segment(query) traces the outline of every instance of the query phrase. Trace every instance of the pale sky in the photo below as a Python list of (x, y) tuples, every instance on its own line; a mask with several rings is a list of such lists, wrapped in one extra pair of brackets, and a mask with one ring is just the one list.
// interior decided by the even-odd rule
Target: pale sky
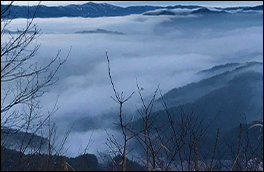
[[(178, 5), (199, 5), (211, 7), (225, 7), (244, 6), (250, 6), (263, 5), (263, 1), (93, 1), (91, 2), (100, 3), (106, 3), (114, 5), (123, 7), (139, 5), (154, 5), (159, 6)], [(83, 4), (90, 1), (42, 1), (41, 3), (42, 5), (53, 6), (65, 5), (74, 4)], [(39, 1), (17, 1), (13, 4), (16, 5), (34, 5), (38, 4)], [(3, 3), (3, 2), (4, 1), (0, 2)]]

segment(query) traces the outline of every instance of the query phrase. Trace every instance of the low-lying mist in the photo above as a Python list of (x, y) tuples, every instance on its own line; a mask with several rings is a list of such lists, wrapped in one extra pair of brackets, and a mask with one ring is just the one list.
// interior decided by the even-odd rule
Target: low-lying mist
[[(124, 104), (124, 112), (128, 115), (135, 115), (136, 105), (140, 107), (140, 99), (137, 91), (136, 78), (139, 86), (143, 88), (143, 97), (151, 97), (159, 84), (163, 94), (174, 88), (182, 86), (192, 82), (197, 82), (204, 78), (196, 73), (224, 63), (241, 63), (249, 61), (263, 62), (263, 14), (236, 15), (231, 14), (224, 17), (191, 15), (183, 16), (156, 16), (134, 15), (119, 17), (82, 18), (62, 18), (38, 19), (34, 20), (43, 33), (35, 42), (42, 44), (36, 57), (41, 65), (45, 63), (61, 49), (60, 58), (65, 58), (72, 45), (72, 49), (66, 63), (60, 69), (57, 74), (59, 81), (49, 89), (42, 99), (42, 113), (44, 114), (53, 107), (59, 94), (58, 104), (59, 110), (50, 118), (57, 124), (59, 133), (63, 133), (74, 125), (66, 146), (69, 156), (76, 156), (88, 143), (91, 135), (92, 144), (87, 151), (93, 153), (107, 150), (106, 141), (106, 131), (117, 136), (121, 133), (114, 129), (114, 122), (118, 122), (118, 104), (109, 97), (114, 95), (108, 74), (106, 54), (109, 54), (111, 73), (117, 91), (123, 92), (126, 97), (135, 92), (132, 98)], [(116, 31), (124, 33), (124, 35), (106, 34), (75, 34), (78, 31), (99, 29), (111, 31)], [(14, 19), (11, 30), (25, 24), (26, 19)], [(87, 126), (92, 125), (88, 130), (81, 130), (78, 125), (86, 125), (79, 121), (87, 121)]]

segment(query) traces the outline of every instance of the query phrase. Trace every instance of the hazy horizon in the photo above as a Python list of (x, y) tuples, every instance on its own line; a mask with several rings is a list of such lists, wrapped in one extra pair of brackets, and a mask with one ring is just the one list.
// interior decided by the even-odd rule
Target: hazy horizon
[[(148, 5), (159, 6), (180, 5), (199, 5), (209, 7), (227, 7), (248, 6), (252, 6), (263, 5), (263, 1), (43, 1), (42, 0), (41, 5), (52, 6), (60, 6), (60, 5), (64, 6), (72, 4), (78, 4), (80, 5), (88, 2), (101, 3), (107, 3), (113, 5), (124, 7), (133, 6), (139, 6)], [(15, 0), (14, 5), (35, 5), (39, 3), (39, 1), (16, 1)], [(1, 2), (4, 3), (9, 3), (7, 2)]]

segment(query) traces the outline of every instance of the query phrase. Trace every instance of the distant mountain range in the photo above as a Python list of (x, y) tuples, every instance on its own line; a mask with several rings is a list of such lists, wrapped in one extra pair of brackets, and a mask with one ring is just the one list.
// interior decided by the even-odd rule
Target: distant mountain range
[(216, 14), (221, 14), (228, 13), (226, 11), (222, 10), (219, 11), (215, 10), (210, 10), (207, 8), (201, 8), (197, 10), (196, 10), (190, 13), (193, 14), (213, 14), (211, 13)]
[(82, 31), (78, 31), (74, 33), (81, 34), (92, 34), (96, 33), (101, 34), (111, 34), (120, 35), (124, 35), (124, 33), (122, 32), (114, 31), (110, 31), (103, 29), (98, 29), (94, 30), (90, 30), (86, 31), (87, 30)]
[[(43, 5), (37, 6), (39, 7), (33, 6), (22, 6), (12, 5), (12, 16), (6, 15), (0, 17), (3, 18), (12, 18), (10, 17), (19, 18), (31, 18), (35, 12), (37, 7), (37, 11), (35, 15), (36, 18), (45, 18), (68, 17), (93, 17), (116, 16), (123, 16), (133, 14), (142, 14), (146, 12), (155, 10), (160, 9), (167, 9), (158, 15), (174, 15), (174, 13), (168, 10), (177, 9), (195, 9), (197, 10), (192, 12), (196, 14), (199, 13), (203, 14), (214, 13), (226, 13), (225, 10), (236, 10), (245, 11), (249, 10), (253, 11), (258, 10), (263, 10), (263, 5), (256, 6), (252, 7), (243, 7), (221, 8), (214, 8), (220, 11), (211, 10), (205, 7), (196, 5), (180, 5), (161, 7), (163, 6), (138, 6), (120, 7), (105, 3), (96, 3), (90, 2), (80, 5), (55, 6), (50, 7)], [(8, 6), (1, 4), (1, 12)], [(151, 13), (146, 15), (152, 15)]]
[(170, 10), (166, 9), (161, 9), (163, 10), (155, 11), (157, 10), (153, 11), (149, 11), (145, 13), (142, 14), (145, 15), (175, 15), (175, 13)]

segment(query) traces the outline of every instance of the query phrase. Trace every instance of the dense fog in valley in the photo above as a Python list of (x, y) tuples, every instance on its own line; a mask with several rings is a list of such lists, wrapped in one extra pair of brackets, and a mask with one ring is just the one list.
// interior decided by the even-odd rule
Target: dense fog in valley
[[(50, 58), (56, 56), (58, 50), (61, 50), (60, 56), (63, 60), (71, 50), (70, 54), (66, 62), (60, 69), (57, 74), (59, 81), (50, 87), (48, 92), (41, 99), (42, 115), (47, 114), (48, 110), (52, 109), (58, 97), (57, 104), (59, 108), (51, 118), (57, 125), (59, 136), (61, 136), (74, 125), (65, 146), (68, 156), (75, 156), (84, 149), (91, 139), (92, 143), (88, 150), (89, 153), (97, 154), (97, 151), (105, 151), (109, 148), (105, 144), (107, 135), (106, 131), (122, 140), (120, 132), (113, 123), (118, 121), (118, 104), (110, 98), (114, 95), (108, 74), (106, 51), (110, 60), (111, 74), (117, 91), (123, 92), (126, 97), (135, 92), (131, 99), (123, 105), (124, 113), (136, 119), (140, 117), (136, 112), (136, 108), (141, 106), (140, 98), (137, 91), (136, 78), (139, 86), (143, 88), (142, 95), (148, 101), (152, 96), (159, 85), (163, 95), (174, 88), (182, 87), (193, 82), (197, 82), (208, 77), (222, 72), (208, 73), (200, 73), (217, 65), (223, 65), (227, 63), (237, 63), (236, 67), (227, 67), (232, 70), (244, 63), (254, 61), (263, 63), (263, 13), (244, 13), (220, 15), (209, 15), (189, 14), (192, 10), (188, 9), (174, 10), (177, 15), (173, 16), (167, 15), (145, 15), (141, 14), (116, 17), (107, 17), (89, 18), (75, 17), (49, 18), (45, 19), (37, 18), (33, 20), (41, 30), (41, 36), (37, 38), (31, 46), (41, 45), (35, 59), (39, 61), (40, 65), (48, 62)], [(11, 24), (9, 30), (14, 31), (26, 24), (26, 19), (14, 19)], [(109, 31), (108, 33), (74, 33), (85, 31), (94, 31), (98, 29)], [(262, 92), (263, 80), (256, 86), (256, 95)], [(183, 100), (187, 102), (198, 97), (194, 94)], [(252, 69), (262, 73), (263, 65), (260, 67), (252, 67)], [(257, 97), (251, 101), (260, 102)], [(8, 36), (4, 35), (1, 41)], [(161, 96), (158, 93), (157, 98)], [(123, 34), (115, 34), (117, 32)]]

